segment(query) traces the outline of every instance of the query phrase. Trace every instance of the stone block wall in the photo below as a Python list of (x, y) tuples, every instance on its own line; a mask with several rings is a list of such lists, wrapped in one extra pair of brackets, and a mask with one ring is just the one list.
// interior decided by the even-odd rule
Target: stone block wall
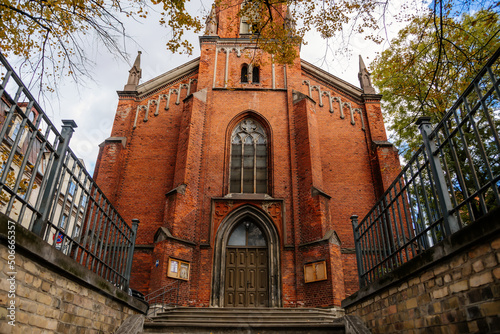
[(434, 250), (430, 249), (389, 275), (385, 285), (380, 281), (359, 291), (342, 302), (346, 310), (346, 314), (354, 314), (362, 318), (366, 326), (374, 333), (488, 333), (500, 331), (500, 211), (497, 210), (495, 214), (471, 225), (436, 246)]
[(15, 227), (15, 267), (11, 269), (7, 237), (7, 219), (3, 214), (0, 218), (0, 333), (21, 333), (25, 334), (48, 333), (113, 333), (129, 315), (146, 313), (147, 306), (83, 267), (65, 255), (51, 247), (36, 236), (20, 226)]

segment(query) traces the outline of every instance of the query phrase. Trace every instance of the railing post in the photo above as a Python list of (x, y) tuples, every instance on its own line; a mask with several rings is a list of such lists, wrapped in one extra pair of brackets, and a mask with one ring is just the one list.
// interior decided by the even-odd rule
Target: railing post
[(433, 153), (436, 151), (436, 146), (435, 141), (429, 138), (429, 136), (433, 131), (430, 121), (430, 117), (420, 117), (416, 123), (419, 127), (423, 139), (425, 150), (426, 150), (435, 184), (443, 217), (445, 231), (448, 236), (456, 232), (460, 229), (458, 221), (454, 215), (449, 213), (453, 207), (449, 196), (444, 173), (441, 166), (438, 155)]
[(130, 280), (132, 265), (134, 250), (138, 227), (139, 223), (139, 219), (132, 219), (132, 228), (133, 234), (130, 248), (129, 249), (127, 260), (125, 276), (126, 281), (125, 284), (125, 291), (129, 292), (128, 291)]
[(356, 259), (358, 272), (359, 284), (361, 289), (364, 285), (364, 281), (362, 279), (362, 271), (363, 269), (361, 255), (361, 247), (359, 242), (358, 223), (358, 216), (353, 214), (350, 218), (352, 223), (354, 236), (355, 245)]
[(73, 120), (62, 120), (63, 125), (60, 137), (60, 142), (57, 148), (56, 155), (49, 173), (46, 186), (43, 195), (39, 210), (39, 215), (33, 225), (32, 232), (33, 232), (43, 238), (45, 232), (51, 207), (55, 197), (54, 193), (60, 177), (64, 161), (74, 129), (78, 127)]

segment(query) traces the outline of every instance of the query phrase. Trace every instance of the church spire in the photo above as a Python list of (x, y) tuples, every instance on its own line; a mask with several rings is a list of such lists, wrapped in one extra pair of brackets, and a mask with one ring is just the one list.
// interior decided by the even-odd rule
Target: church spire
[(365, 94), (376, 94), (375, 90), (371, 83), (370, 74), (367, 69), (364, 63), (361, 55), (359, 55), (359, 67), (358, 80), (359, 78), (361, 88)]
[(215, 4), (214, 4), (208, 17), (207, 16), (206, 24), (206, 28), (205, 35), (212, 36), (216, 36), (217, 34), (218, 21)]
[(138, 54), (132, 67), (129, 71), (129, 75), (127, 84), (124, 87), (124, 91), (135, 91), (137, 88), (137, 86), (142, 75), (142, 70), (140, 67), (140, 61), (141, 51), (138, 51)]

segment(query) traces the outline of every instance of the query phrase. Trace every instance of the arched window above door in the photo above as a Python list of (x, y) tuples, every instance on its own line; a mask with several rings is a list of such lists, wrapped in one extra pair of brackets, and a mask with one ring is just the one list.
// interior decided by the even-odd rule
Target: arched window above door
[(230, 193), (267, 193), (268, 182), (267, 181), (267, 163), (268, 159), (267, 144), (267, 138), (265, 130), (259, 122), (252, 118), (246, 118), (237, 124), (232, 133), (231, 138), (230, 186)]
[(228, 242), (227, 246), (267, 246), (266, 240), (263, 233), (259, 227), (250, 221), (243, 221), (237, 225), (231, 233)]

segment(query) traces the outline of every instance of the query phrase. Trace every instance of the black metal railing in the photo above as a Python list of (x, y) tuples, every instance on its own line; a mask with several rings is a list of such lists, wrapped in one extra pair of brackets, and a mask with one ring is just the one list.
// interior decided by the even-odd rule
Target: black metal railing
[(465, 226), (472, 223), (493, 209), (500, 206), (500, 142), (499, 138), (500, 126), (500, 48), (460, 97), (433, 131), (430, 122), (430, 118), (422, 117), (417, 121), (424, 143), (408, 162), (399, 175), (377, 203), (358, 225), (357, 215), (351, 217), (353, 225), (360, 286), (364, 286), (378, 279)]
[(162, 312), (169, 307), (175, 307), (179, 305), (179, 298), (181, 286), (181, 280), (173, 280), (169, 283), (160, 288), (146, 295), (145, 295), (144, 299), (149, 305), (147, 316), (156, 316), (158, 312)]
[(77, 261), (84, 266), (121, 288), (128, 289), (134, 247), (138, 221), (133, 221), (132, 228), (125, 222), (93, 180), (81, 160), (80, 161), (68, 146), (76, 125), (72, 120), (64, 120), (60, 134), (4, 57), (0, 53), (0, 137), (2, 142), (0, 146), (0, 212), (6, 214), (10, 219), (32, 231), (54, 247)]

